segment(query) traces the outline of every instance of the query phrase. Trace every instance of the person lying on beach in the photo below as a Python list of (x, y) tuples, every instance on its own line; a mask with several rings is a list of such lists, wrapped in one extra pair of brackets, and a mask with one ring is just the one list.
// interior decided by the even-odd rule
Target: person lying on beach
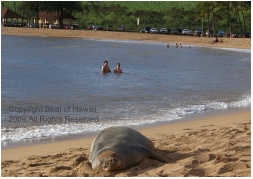
[(104, 64), (102, 67), (101, 72), (104, 74), (112, 72), (111, 71), (108, 65), (108, 61), (106, 60), (105, 59)]
[(122, 70), (120, 66), (120, 63), (117, 63), (116, 68), (115, 66), (114, 73), (120, 74), (121, 72), (122, 74)]

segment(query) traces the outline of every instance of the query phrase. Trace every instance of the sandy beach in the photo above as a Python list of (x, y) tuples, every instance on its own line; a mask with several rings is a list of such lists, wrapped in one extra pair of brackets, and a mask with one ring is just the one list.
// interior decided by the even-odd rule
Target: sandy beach
[(251, 38), (222, 38), (222, 42), (216, 43), (211, 43), (212, 38), (204, 37), (199, 37), (179, 35), (175, 35), (153, 34), (148, 34), (142, 33), (142, 34), (134, 32), (127, 32), (105, 31), (83, 30), (69, 30), (38, 28), (40, 29), (28, 28), (3, 27), (1, 29), (1, 34), (17, 35), (32, 36), (50, 36), (61, 37), (82, 38), (86, 38), (97, 39), (101, 38), (105, 39), (126, 40), (131, 40), (154, 41), (169, 43), (172, 48), (175, 43), (182, 44), (184, 48), (185, 44), (189, 45), (208, 46), (216, 47), (231, 48), (247, 49), (251, 49)]
[(150, 159), (144, 159), (139, 165), (126, 170), (114, 172), (101, 172), (93, 171), (88, 161), (90, 146), (94, 137), (43, 144), (34, 145), (2, 150), (2, 176), (97, 176), (168, 176), (172, 177), (195, 176), (240, 176), (251, 177), (251, 135), (250, 110), (244, 110), (242, 111), (234, 111), (223, 114), (213, 115), (171, 124), (138, 130), (143, 134), (149, 138), (154, 143), (157, 153), (167, 159), (171, 159), (170, 163), (162, 163), (156, 160)]
[[(178, 122), (167, 123), (166, 125), (149, 127), (138, 129), (141, 133), (149, 138), (154, 144), (157, 154), (171, 160), (167, 163), (162, 163), (156, 160), (150, 159), (144, 159), (139, 165), (129, 169), (110, 173), (92, 170), (88, 161), (91, 144), (95, 136), (91, 136), (78, 139), (66, 140), (23, 146), (1, 150), (1, 161), (2, 167), (1, 176), (5, 177), (24, 176), (45, 176), (54, 177), (59, 176), (64, 177), (69, 176), (78, 177), (87, 176), (91, 177), (95, 176), (130, 177), (136, 176), (153, 177), (171, 177), (198, 176), (249, 177), (251, 176), (251, 113), (250, 109), (242, 109), (244, 110), (228, 111), (217, 114), (207, 114)], [(251, 38), (233, 38), (235, 39), (224, 38), (222, 43), (211, 44), (210, 38), (178, 35), (143, 34), (128, 32), (93, 31), (83, 30), (68, 30), (1, 27), (1, 35), (45, 36), (79, 38), (129, 40), (154, 41), (168, 43), (173, 47), (175, 43), (191, 45), (204, 46), (209, 46), (223, 48), (228, 48), (251, 49)]]

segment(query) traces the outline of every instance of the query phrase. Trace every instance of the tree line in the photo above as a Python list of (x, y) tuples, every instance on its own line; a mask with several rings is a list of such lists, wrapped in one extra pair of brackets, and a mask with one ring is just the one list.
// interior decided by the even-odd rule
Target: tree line
[(250, 20), (251, 22), (251, 1), (202, 1), (204, 2), (199, 2), (196, 7), (200, 10), (200, 17), (205, 19), (206, 20), (208, 29), (212, 29), (215, 33), (217, 26), (221, 26), (225, 27), (228, 32), (231, 32), (239, 34), (242, 36), (243, 33), (250, 32), (251, 25)]
[(56, 12), (59, 18), (59, 28), (63, 28), (63, 14), (70, 14), (77, 18), (80, 26), (87, 26), (91, 24), (107, 25), (109, 24), (116, 27), (119, 25), (125, 25), (128, 30), (138, 30), (139, 26), (137, 26), (137, 18), (140, 18), (140, 26), (150, 26), (159, 28), (163, 27), (172, 28), (186, 28), (194, 30), (196, 28), (202, 28), (205, 30), (212, 30), (215, 32), (219, 29), (223, 29), (227, 32), (233, 32), (241, 35), (246, 32), (250, 32), (251, 24), (251, 1), (200, 1), (186, 2), (178, 1), (180, 2), (156, 1), (143, 1), (137, 2), (133, 1), (129, 2), (111, 1), (36, 1), (2, 1), (1, 3), (2, 7), (6, 7), (11, 9), (29, 19), (32, 17), (38, 17), (39, 11), (45, 11), (49, 13)]

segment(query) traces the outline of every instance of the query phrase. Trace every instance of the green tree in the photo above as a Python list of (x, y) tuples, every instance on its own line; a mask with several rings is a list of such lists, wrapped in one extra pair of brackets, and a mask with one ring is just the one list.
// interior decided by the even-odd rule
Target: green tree
[(50, 13), (56, 12), (58, 14), (59, 22), (59, 28), (63, 28), (63, 16), (64, 14), (68, 14), (72, 15), (73, 12), (81, 12), (83, 9), (82, 5), (80, 1), (43, 1), (45, 2), (41, 2), (41, 10), (44, 10)]
[(206, 2), (199, 2), (196, 7), (200, 10), (199, 14), (197, 14), (197, 19), (200, 18), (202, 19), (205, 18), (207, 19), (208, 30), (210, 30), (210, 18), (212, 11), (212, 7), (210, 3), (211, 2), (204, 1)]
[(36, 20), (35, 24), (37, 24), (34, 26), (38, 27), (39, 13), (41, 8), (42, 2), (28, 1), (21, 1), (21, 4), (19, 6), (19, 11), (22, 11), (23, 16), (26, 16), (29, 24), (30, 24), (30, 20), (32, 16), (35, 17), (35, 22)]
[(251, 1), (240, 1), (241, 11), (243, 20), (244, 32), (247, 32), (247, 27), (246, 22), (247, 22), (246, 18), (247, 18), (245, 14), (248, 14), (249, 20), (248, 18), (248, 22), (251, 22)]

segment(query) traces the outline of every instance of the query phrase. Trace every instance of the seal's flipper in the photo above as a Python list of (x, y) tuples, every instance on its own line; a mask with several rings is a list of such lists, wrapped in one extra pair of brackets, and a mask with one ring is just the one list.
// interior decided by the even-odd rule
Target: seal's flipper
[(158, 155), (149, 149), (145, 147), (142, 148), (146, 151), (144, 152), (147, 152), (149, 154), (150, 158), (155, 159), (159, 161), (164, 163), (168, 163), (170, 159), (169, 160), (165, 158)]

